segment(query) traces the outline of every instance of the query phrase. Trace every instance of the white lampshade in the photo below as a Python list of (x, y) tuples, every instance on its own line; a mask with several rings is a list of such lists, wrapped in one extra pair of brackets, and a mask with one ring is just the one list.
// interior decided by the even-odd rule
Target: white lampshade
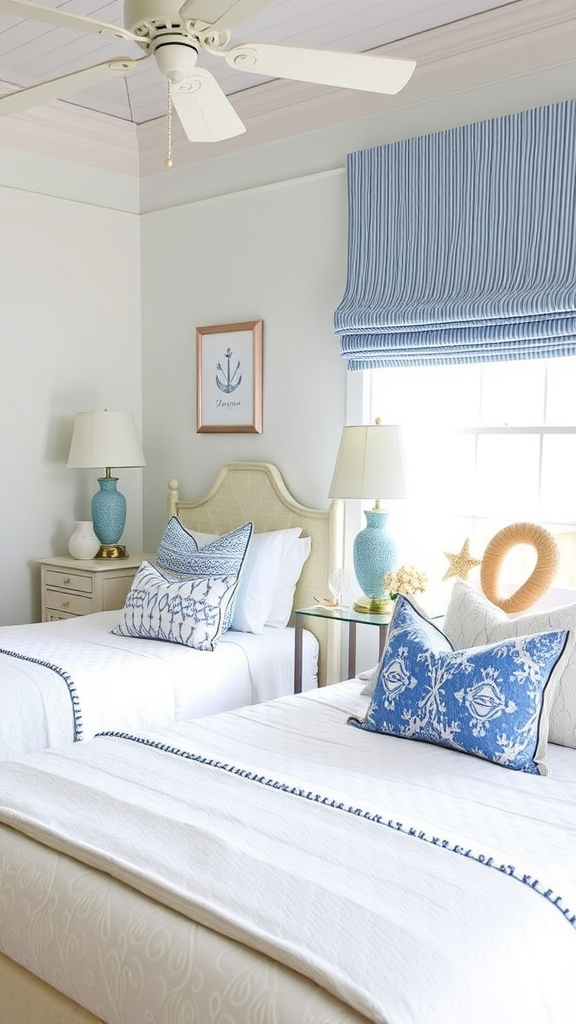
[(128, 412), (99, 411), (76, 413), (67, 466), (71, 468), (142, 467), (146, 465), (133, 414)]
[(329, 493), (330, 498), (370, 499), (375, 502), (374, 509), (364, 512), (368, 525), (354, 537), (353, 558), (356, 577), (365, 597), (354, 604), (355, 610), (365, 613), (384, 614), (388, 603), (385, 581), (386, 573), (394, 567), (397, 547), (388, 527), (388, 513), (380, 507), (380, 500), (405, 499), (406, 493), (402, 461), (400, 427), (393, 425), (382, 425), (377, 421), (373, 425), (345, 426), (343, 430)]
[(402, 461), (400, 428), (395, 425), (371, 424), (373, 425), (344, 426), (329, 492), (329, 498), (356, 498), (378, 500), (405, 499), (406, 493)]

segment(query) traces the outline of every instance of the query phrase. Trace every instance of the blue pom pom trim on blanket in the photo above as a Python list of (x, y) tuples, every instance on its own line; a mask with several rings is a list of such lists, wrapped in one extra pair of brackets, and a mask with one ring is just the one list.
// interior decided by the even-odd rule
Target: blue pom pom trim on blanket
[(563, 897), (536, 878), (512, 865), (504, 863), (498, 859), (437, 836), (431, 835), (420, 829), (346, 803), (337, 801), (325, 795), (287, 784), (253, 771), (156, 741), (146, 737), (118, 731), (102, 731), (96, 736), (124, 739), (218, 769), (315, 803), (324, 805), (420, 840), (437, 847), (462, 856), (520, 882), (545, 899), (560, 912), (571, 927), (576, 931), (576, 913), (563, 905)]
[(74, 742), (80, 741), (83, 736), (83, 725), (79, 699), (74, 682), (67, 672), (59, 666), (49, 662), (11, 650), (0, 648), (0, 653), (12, 657), (47, 668), (60, 676), (66, 684), (71, 699), (73, 718), (73, 738)]

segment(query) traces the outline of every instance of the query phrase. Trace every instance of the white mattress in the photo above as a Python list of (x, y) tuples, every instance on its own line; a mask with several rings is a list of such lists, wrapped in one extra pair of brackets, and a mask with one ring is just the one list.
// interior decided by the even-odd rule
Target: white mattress
[[(20, 657), (0, 652), (0, 758), (12, 757), (78, 739), (85, 739), (106, 728), (139, 730), (240, 707), (293, 692), (294, 652), (294, 629), (266, 629), (262, 635), (227, 632), (214, 652), (202, 652), (171, 643), (115, 636), (109, 632), (118, 621), (118, 612), (103, 612), (67, 620), (0, 628), (0, 651), (16, 652)], [(316, 686), (318, 645), (313, 635), (306, 631), (303, 649), (303, 688)]]
[(356, 681), (155, 732), (144, 743), (108, 736), (0, 766), (0, 950), (111, 1024), (154, 1021), (230, 1019), (239, 1024), (260, 1020), (288, 1024), (375, 1021), (381, 1024), (574, 1024), (573, 971), (575, 956), (576, 751), (554, 746), (549, 749), (550, 778), (517, 773), (450, 750), (352, 729), (345, 719), (367, 707)]

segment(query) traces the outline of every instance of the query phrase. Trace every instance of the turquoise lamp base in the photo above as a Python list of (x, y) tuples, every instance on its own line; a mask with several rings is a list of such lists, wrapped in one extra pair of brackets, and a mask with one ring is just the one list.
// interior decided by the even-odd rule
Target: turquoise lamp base
[(126, 501), (123, 495), (116, 488), (117, 478), (106, 476), (98, 479), (100, 490), (93, 496), (91, 508), (94, 531), (101, 545), (95, 557), (100, 558), (125, 558), (129, 556), (125, 546), (118, 544), (125, 526), (126, 516)]
[(396, 544), (388, 529), (388, 512), (377, 509), (364, 512), (367, 524), (365, 528), (357, 534), (354, 542), (353, 555), (354, 568), (357, 580), (365, 596), (354, 604), (355, 610), (369, 614), (385, 614), (390, 611), (392, 604), (384, 583), (385, 575), (395, 567), (396, 557)]

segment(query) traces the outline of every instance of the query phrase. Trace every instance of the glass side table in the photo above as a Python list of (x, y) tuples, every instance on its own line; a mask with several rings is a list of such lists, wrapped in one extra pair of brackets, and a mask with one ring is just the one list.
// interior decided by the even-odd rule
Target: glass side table
[(295, 610), (295, 647), (294, 670), (294, 693), (300, 693), (302, 688), (302, 634), (305, 617), (321, 618), (348, 624), (348, 677), (353, 678), (356, 674), (356, 629), (358, 624), (377, 626), (379, 630), (379, 658), (384, 649), (388, 627), (393, 613), (379, 614), (371, 614), (355, 611), (352, 607), (346, 608), (333, 608), (321, 606), (313, 606)]

